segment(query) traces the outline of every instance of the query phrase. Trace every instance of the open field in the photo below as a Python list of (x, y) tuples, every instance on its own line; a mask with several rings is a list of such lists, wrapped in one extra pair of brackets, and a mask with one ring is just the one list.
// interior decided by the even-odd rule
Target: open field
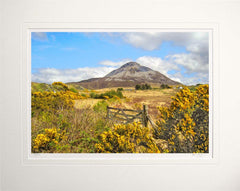
[[(143, 104), (148, 105), (149, 111), (149, 113), (153, 119), (156, 119), (158, 114), (158, 108), (156, 107), (163, 106), (169, 106), (172, 100), (171, 97), (175, 95), (179, 90), (177, 89), (164, 89), (142, 90), (135, 90), (134, 88), (128, 87), (130, 88), (125, 88), (122, 92), (125, 98), (119, 101), (109, 103), (109, 106), (121, 108), (131, 109), (135, 109), (137, 110), (142, 109), (143, 105)], [(77, 100), (76, 101), (75, 107), (79, 109), (87, 105), (91, 106), (91, 107), (97, 103), (98, 102), (103, 100), (101, 99), (97, 99), (87, 98), (89, 99)], [(117, 90), (117, 88), (104, 88), (106, 89), (94, 90), (94, 92), (99, 93), (107, 92), (108, 91), (113, 90)]]
[(88, 99), (76, 100), (75, 99), (75, 103), (74, 107), (78, 109), (84, 108), (90, 106), (91, 108), (100, 101), (103, 99), (98, 99), (86, 98)]
[[(32, 152), (35, 153), (157, 153), (164, 152), (179, 153), (208, 152), (208, 91), (208, 85), (203, 85), (179, 88), (174, 87), (166, 89), (158, 88), (143, 90), (136, 90), (132, 87), (126, 88), (110, 88), (94, 90), (72, 88), (61, 82), (55, 82), (51, 85), (41, 84), (33, 84), (32, 89)], [(147, 121), (148, 115), (153, 120), (151, 126)], [(148, 105), (148, 113), (143, 109), (143, 105)], [(107, 106), (112, 107), (107, 109)]]
[(127, 91), (123, 92), (124, 96), (126, 96), (127, 97), (129, 101), (126, 102), (127, 105), (134, 108), (141, 108), (143, 104), (148, 105), (149, 110), (149, 114), (155, 119), (156, 119), (158, 112), (158, 111), (157, 107), (162, 106), (169, 106), (171, 102), (171, 97), (175, 95), (178, 90), (169, 89), (165, 89), (163, 90), (143, 90), (131, 91)]

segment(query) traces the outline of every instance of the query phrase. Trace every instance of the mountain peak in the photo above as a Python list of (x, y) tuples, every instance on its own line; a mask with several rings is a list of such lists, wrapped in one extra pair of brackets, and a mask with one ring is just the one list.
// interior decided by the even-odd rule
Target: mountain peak
[(128, 62), (117, 69), (112, 71), (104, 77), (100, 78), (84, 80), (77, 83), (86, 88), (91, 88), (96, 89), (110, 87), (134, 87), (136, 84), (147, 83), (163, 84), (174, 85), (179, 84), (179, 83), (172, 80), (165, 76), (159, 72), (151, 69), (149, 67), (143, 66), (136, 62)]
[(129, 62), (121, 66), (121, 68), (128, 67), (140, 66), (140, 64), (136, 62)]
[(150, 68), (143, 66), (136, 62), (129, 62), (123, 65), (119, 68), (115, 70), (114, 70), (104, 77), (119, 78), (134, 77), (135, 74), (140, 75), (141, 75), (142, 71), (143, 72), (153, 71)]

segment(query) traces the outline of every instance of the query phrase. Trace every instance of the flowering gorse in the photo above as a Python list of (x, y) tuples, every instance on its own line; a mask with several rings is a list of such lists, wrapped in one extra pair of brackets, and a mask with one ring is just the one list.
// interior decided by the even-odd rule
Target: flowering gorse
[(44, 133), (38, 134), (36, 138), (33, 140), (33, 144), (34, 144), (33, 148), (35, 152), (39, 152), (48, 151), (55, 148), (56, 146), (61, 140), (66, 139), (65, 132), (66, 131), (59, 132), (61, 131), (55, 128), (51, 128), (53, 129), (44, 129)]
[(84, 99), (84, 97), (78, 94), (71, 91), (50, 92), (49, 92), (45, 91), (46, 92), (36, 92), (32, 93), (32, 110), (35, 111), (54, 111), (66, 109), (72, 109), (74, 105), (74, 100), (80, 99)]
[(208, 100), (209, 96), (208, 89), (209, 89), (208, 85), (199, 85), (195, 91), (191, 91), (186, 87), (176, 94), (176, 96), (172, 98), (173, 100), (169, 108), (167, 107), (159, 107), (160, 114), (160, 118), (157, 122), (157, 128), (155, 129), (154, 138), (167, 140), (168, 144), (168, 148), (169, 152), (185, 153), (188, 152), (199, 153), (208, 152), (208, 136), (209, 108), (209, 104)]
[(155, 153), (159, 153), (160, 151), (156, 145), (150, 131), (148, 127), (142, 127), (140, 123), (137, 123), (133, 122), (135, 123), (125, 125), (123, 124), (119, 124), (114, 126), (112, 130), (106, 131), (102, 133), (99, 137), (99, 143), (95, 144), (96, 150), (96, 152), (103, 153)]
[(64, 91), (68, 91), (69, 89), (67, 85), (62, 82), (53, 82), (52, 85), (53, 86), (58, 89)]

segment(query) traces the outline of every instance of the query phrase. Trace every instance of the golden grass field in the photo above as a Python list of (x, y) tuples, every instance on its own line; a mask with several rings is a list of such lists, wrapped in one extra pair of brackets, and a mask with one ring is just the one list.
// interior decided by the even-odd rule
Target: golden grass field
[(100, 101), (102, 99), (98, 99), (88, 98), (89, 99), (75, 100), (75, 107), (78, 109), (85, 107), (89, 107), (88, 106), (92, 107)]
[[(163, 89), (141, 90), (136, 90), (133, 88), (125, 88), (122, 92), (125, 98), (114, 102), (109, 102), (109, 106), (120, 108), (134, 109), (138, 110), (143, 108), (143, 104), (148, 105), (149, 113), (153, 119), (156, 119), (158, 114), (158, 109), (156, 107), (166, 105), (164, 106), (169, 106), (171, 102), (171, 97), (175, 95), (176, 94), (178, 90), (176, 89)], [(77, 100), (76, 99), (75, 106), (75, 107), (80, 109), (84, 106), (89, 106), (91, 107), (98, 103), (96, 102), (102, 101), (101, 99), (97, 99), (87, 98), (89, 99)], [(94, 92), (99, 93), (103, 93), (110, 90), (117, 90), (117, 88), (104, 88), (106, 89), (94, 90)]]
[[(109, 153), (157, 153), (161, 152), (166, 153), (208, 153), (208, 104), (208, 85), (201, 85), (194, 87), (186, 87), (180, 88), (172, 86), (170, 89), (156, 88), (145, 90), (136, 90), (133, 88), (110, 88), (94, 90), (82, 89), (70, 89), (64, 84), (59, 82), (49, 86), (39, 84), (35, 87), (35, 91), (32, 95), (32, 119), (31, 123), (32, 139), (32, 152), (37, 153), (94, 153), (98, 152)], [(143, 109), (143, 105), (148, 105), (148, 115), (139, 111)], [(150, 116), (148, 125), (146, 116)], [(107, 105), (114, 108), (107, 110)], [(133, 120), (138, 123), (133, 123)], [(116, 110), (115, 108), (121, 108)]]

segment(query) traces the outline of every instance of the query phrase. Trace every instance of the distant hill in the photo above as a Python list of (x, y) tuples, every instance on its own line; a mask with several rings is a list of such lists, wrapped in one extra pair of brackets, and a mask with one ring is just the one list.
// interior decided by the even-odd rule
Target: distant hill
[(152, 83), (162, 85), (160, 84), (174, 85), (178, 85), (181, 83), (172, 80), (164, 75), (157, 71), (155, 71), (147, 67), (143, 66), (138, 63), (134, 62), (128, 62), (119, 68), (111, 72), (104, 77), (100, 78), (93, 78), (86, 80), (85, 80), (78, 82), (72, 82), (67, 84), (79, 85), (85, 88), (92, 89), (110, 88), (113, 87), (129, 87), (144, 83)]
[[(32, 82), (31, 85), (31, 92), (38, 92), (51, 91), (56, 92), (65, 90), (60, 86), (55, 86), (57, 85), (53, 86), (52, 84), (42, 83)], [(69, 84), (68, 86), (69, 90), (74, 91), (83, 90), (84, 88), (77, 84)]]

